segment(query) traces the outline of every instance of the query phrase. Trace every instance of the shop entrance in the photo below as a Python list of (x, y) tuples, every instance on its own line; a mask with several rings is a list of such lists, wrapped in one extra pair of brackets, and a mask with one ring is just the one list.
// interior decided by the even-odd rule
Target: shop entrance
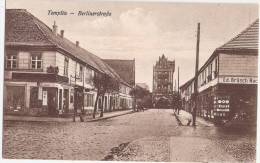
[(58, 89), (56, 88), (46, 88), (48, 93), (48, 115), (53, 116), (57, 115), (57, 103), (58, 99), (57, 95), (58, 97), (58, 91), (57, 93)]

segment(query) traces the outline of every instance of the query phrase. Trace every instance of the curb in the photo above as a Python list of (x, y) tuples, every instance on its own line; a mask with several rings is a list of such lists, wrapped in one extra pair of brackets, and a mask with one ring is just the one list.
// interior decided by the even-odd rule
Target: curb
[[(72, 118), (57, 119), (43, 120), (39, 120), (33, 119), (29, 120), (23, 119), (5, 119), (3, 116), (3, 124), (5, 121), (9, 121), (24, 122), (73, 122), (72, 119)], [(115, 117), (124, 115), (134, 113), (133, 111), (128, 111), (130, 112), (127, 112), (119, 114), (109, 116), (100, 118), (92, 119), (88, 120), (84, 120), (84, 122), (92, 122), (99, 121)], [(80, 121), (79, 117), (76, 117), (76, 122), (79, 121)]]
[(106, 117), (98, 118), (96, 119), (86, 120), (83, 122), (93, 122), (100, 121), (112, 118), (125, 115), (127, 114), (131, 114), (135, 112), (133, 111), (129, 111), (131, 112), (128, 112), (120, 114), (110, 116)]

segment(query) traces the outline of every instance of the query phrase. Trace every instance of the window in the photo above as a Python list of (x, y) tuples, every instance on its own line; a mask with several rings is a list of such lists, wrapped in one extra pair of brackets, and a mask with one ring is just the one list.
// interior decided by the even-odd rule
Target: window
[(217, 73), (218, 69), (218, 61), (216, 57), (215, 62), (215, 70)]
[(31, 58), (31, 68), (34, 69), (42, 69), (42, 60), (41, 55), (32, 55)]
[(85, 102), (86, 100), (85, 106), (88, 107), (93, 107), (94, 105), (94, 95), (92, 94), (87, 94), (85, 97)]
[(79, 75), (80, 81), (82, 81), (83, 69), (82, 65), (81, 67), (80, 65)]
[(21, 86), (7, 86), (6, 89), (7, 93), (6, 94), (6, 98), (5, 96), (6, 100), (6, 104), (8, 111), (23, 111), (25, 104), (25, 87)]
[(89, 68), (84, 69), (86, 70), (85, 73), (84, 78), (85, 76), (85, 83), (87, 83), (93, 85), (93, 83), (94, 71)]
[(214, 76), (217, 77), (218, 73), (218, 59), (216, 57), (215, 62), (215, 69)]
[(212, 63), (211, 63), (208, 68), (208, 81), (211, 81), (212, 79)]
[(68, 76), (68, 69), (69, 59), (65, 57), (64, 62), (64, 76)]
[(17, 68), (17, 55), (8, 55), (7, 57), (6, 64), (6, 68), (9, 69), (13, 69)]
[(208, 75), (211, 75), (212, 73), (212, 63), (211, 63), (208, 68)]

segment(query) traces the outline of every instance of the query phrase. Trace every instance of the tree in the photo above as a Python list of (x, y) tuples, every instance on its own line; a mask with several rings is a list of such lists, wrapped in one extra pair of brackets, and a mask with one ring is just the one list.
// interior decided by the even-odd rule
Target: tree
[(101, 96), (102, 99), (101, 104), (101, 108), (100, 117), (103, 117), (103, 113), (104, 109), (103, 106), (105, 93), (109, 93), (114, 91), (118, 91), (119, 89), (119, 82), (115, 79), (106, 74), (102, 73), (95, 73), (93, 80), (94, 84), (94, 85), (97, 89), (97, 94), (95, 102), (93, 114), (93, 117), (94, 119), (97, 111), (97, 107), (98, 101)]
[(140, 99), (149, 94), (151, 93), (149, 91), (138, 86), (137, 86), (130, 91), (130, 95), (134, 96), (132, 95), (136, 96), (135, 97)]
[(149, 102), (153, 101), (151, 100), (151, 96), (149, 90), (144, 89), (138, 86), (134, 86), (136, 87), (134, 88), (130, 91), (130, 95), (135, 97), (135, 99), (136, 99), (144, 105), (149, 106)]

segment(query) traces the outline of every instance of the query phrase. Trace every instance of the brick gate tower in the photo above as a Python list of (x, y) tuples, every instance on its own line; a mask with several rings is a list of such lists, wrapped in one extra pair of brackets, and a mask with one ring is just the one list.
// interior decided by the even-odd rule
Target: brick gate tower
[(153, 93), (152, 91), (153, 99), (153, 105), (158, 108), (168, 108), (172, 105), (173, 97), (173, 76), (175, 69), (175, 61), (171, 61), (166, 58), (163, 54), (156, 63), (153, 67)]

